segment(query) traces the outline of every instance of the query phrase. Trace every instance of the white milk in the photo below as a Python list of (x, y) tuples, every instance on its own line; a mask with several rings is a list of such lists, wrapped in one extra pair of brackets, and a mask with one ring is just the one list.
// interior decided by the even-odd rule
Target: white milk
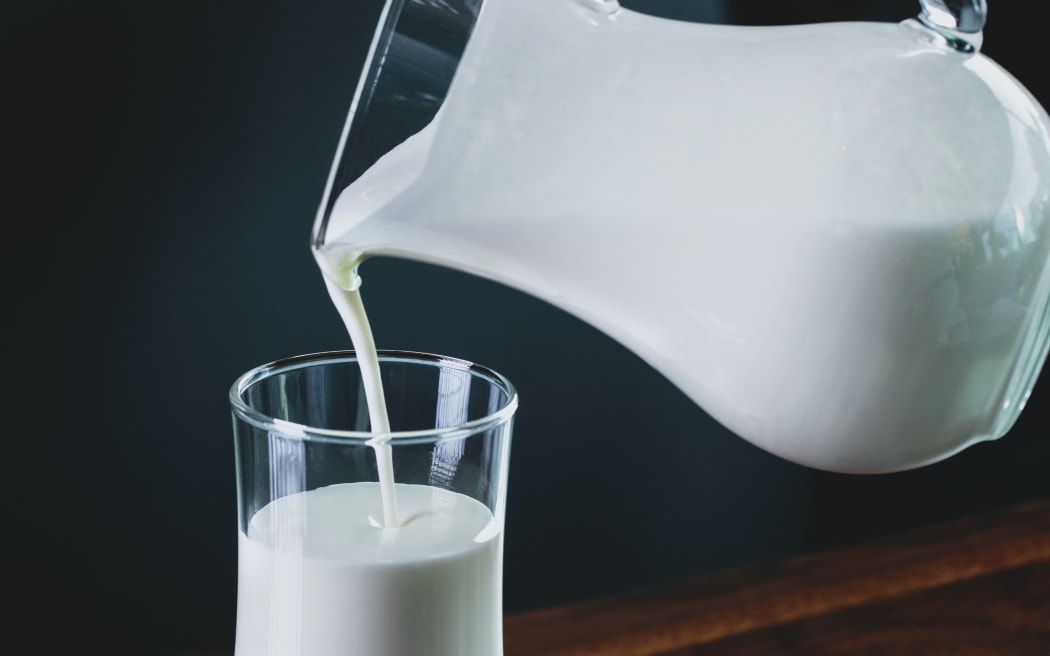
[(916, 25), (846, 23), (772, 28), (733, 28), (662, 20), (626, 11), (603, 17), (570, 0), (487, 0), (441, 109), (430, 125), (389, 152), (345, 189), (337, 188), (320, 256), (332, 266), (376, 255), (418, 259), (491, 278), (547, 300), (604, 331), (646, 360), (725, 426), (768, 451), (809, 466), (847, 472), (887, 472), (928, 464), (979, 440), (1002, 436), (1022, 409), (1050, 344), (1050, 120), (1035, 100), (990, 59), (953, 52)]
[(393, 531), (377, 528), (381, 507), (378, 486), (372, 482), (335, 485), (283, 497), (260, 510), (250, 521), (247, 535), (240, 533), (236, 656), (497, 656), (502, 653), (501, 610), (501, 528), (484, 504), (460, 494), (423, 485), (396, 485), (403, 525)]

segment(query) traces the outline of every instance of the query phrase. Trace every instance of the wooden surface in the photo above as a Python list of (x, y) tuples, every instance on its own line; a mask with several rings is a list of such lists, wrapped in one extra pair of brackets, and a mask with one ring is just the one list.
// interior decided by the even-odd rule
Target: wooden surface
[(989, 515), (973, 517), (839, 550), (805, 555), (765, 566), (749, 568), (653, 590), (506, 617), (504, 625), (505, 656), (596, 656), (853, 655), (1050, 656), (1050, 501), (1046, 499)]
[(990, 515), (975, 517), (841, 550), (807, 555), (767, 566), (746, 569), (642, 593), (510, 616), (505, 619), (505, 656), (658, 656), (762, 654), (788, 655), (857, 654), (1050, 655), (1050, 499)]

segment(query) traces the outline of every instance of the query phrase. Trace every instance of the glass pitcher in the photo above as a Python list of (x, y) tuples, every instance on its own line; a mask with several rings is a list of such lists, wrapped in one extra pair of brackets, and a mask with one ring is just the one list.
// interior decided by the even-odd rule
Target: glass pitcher
[(985, 2), (925, 0), (918, 17), (897, 23), (856, 22), (745, 28), (682, 22), (631, 12), (613, 0), (388, 0), (383, 10), (315, 222), (311, 246), (326, 277), (350, 286), (358, 263), (375, 255), (417, 259), (484, 276), (535, 295), (584, 319), (637, 353), (728, 429), (771, 453), (808, 466), (832, 471), (875, 473), (916, 468), (1007, 432), (1023, 409), (1050, 346), (1050, 117), (1025, 88), (980, 51)]

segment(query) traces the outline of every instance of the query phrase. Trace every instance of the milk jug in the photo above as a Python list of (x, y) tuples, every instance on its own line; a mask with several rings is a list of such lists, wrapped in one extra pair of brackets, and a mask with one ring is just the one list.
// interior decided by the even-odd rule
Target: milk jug
[(980, 52), (985, 2), (926, 0), (918, 17), (895, 23), (858, 22), (745, 28), (680, 22), (632, 12), (609, 0), (390, 0), (383, 10), (314, 225), (311, 247), (329, 278), (350, 285), (358, 263), (374, 255), (412, 258), (484, 276), (542, 298), (599, 328), (642, 357), (727, 428), (765, 450), (805, 465), (830, 471), (876, 473), (916, 468), (1008, 431), (1024, 407), (1050, 345), (1050, 117), (1020, 82)]

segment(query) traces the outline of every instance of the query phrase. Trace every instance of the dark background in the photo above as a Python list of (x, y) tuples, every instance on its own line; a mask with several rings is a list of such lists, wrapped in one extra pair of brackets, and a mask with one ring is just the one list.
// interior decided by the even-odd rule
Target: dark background
[[(8, 210), (4, 259), (8, 355), (3, 510), (7, 590), (35, 654), (103, 648), (109, 653), (157, 654), (233, 648), (236, 566), (234, 466), (227, 391), (234, 378), (253, 366), (289, 355), (350, 347), (308, 249), (309, 231), (380, 4), (377, 0), (315, 2), (29, 3), (2, 11), (5, 155), (14, 170), (3, 177)], [(379, 347), (442, 352), (490, 365), (516, 382), (521, 394), (508, 503), (505, 593), (508, 613), (607, 594), (835, 545), (1049, 495), (1048, 386), (1044, 375), (1020, 421), (1008, 436), (923, 469), (885, 476), (845, 476), (809, 470), (768, 455), (720, 427), (645, 363), (594, 329), (535, 299), (484, 280), (411, 262), (378, 259), (363, 266), (365, 296)], [(916, 2), (710, 2), (623, 0), (626, 7), (687, 19), (754, 24), (856, 19), (897, 21), (917, 14)], [(1021, 5), (993, 1), (983, 49), (1050, 106), (1040, 27)]]

